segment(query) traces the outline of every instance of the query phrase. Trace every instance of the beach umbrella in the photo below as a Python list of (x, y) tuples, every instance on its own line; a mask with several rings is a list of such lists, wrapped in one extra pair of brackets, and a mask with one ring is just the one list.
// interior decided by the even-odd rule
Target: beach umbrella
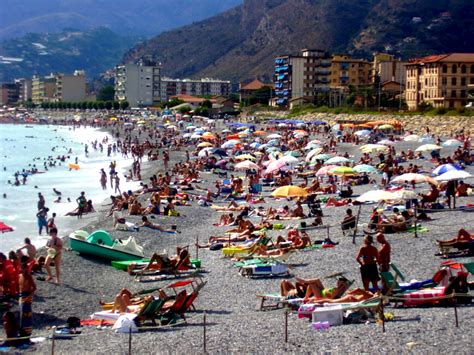
[(314, 156), (316, 156), (322, 152), (323, 148), (316, 148), (312, 150), (306, 155), (305, 161), (307, 162), (310, 162)]
[(329, 174), (339, 176), (355, 176), (359, 174), (354, 170), (354, 169), (350, 167), (339, 166), (334, 168), (329, 171)]
[(321, 140), (315, 139), (313, 140), (312, 140), (307, 144), (314, 144), (321, 145), (323, 144)]
[(409, 200), (413, 199), (417, 199), (419, 198), (418, 194), (414, 191), (413, 190), (401, 189), (402, 190), (393, 191), (393, 193), (396, 197), (398, 199)]
[(464, 179), (473, 177), (471, 174), (465, 171), (461, 170), (454, 170), (446, 172), (445, 173), (439, 176), (435, 177), (436, 182), (437, 181), (446, 181)]
[(213, 133), (209, 132), (205, 132), (204, 134), (203, 132), (202, 138), (205, 139), (215, 139), (216, 137)]
[(118, 118), (116, 117), (112, 117), (108, 120), (113, 121), (118, 121)]
[(239, 143), (236, 143), (232, 141), (228, 141), (224, 143), (221, 146), (221, 148), (226, 149), (233, 148)]
[(276, 146), (280, 144), (278, 140), (277, 139), (273, 139), (267, 142), (268, 147), (269, 146)]
[(432, 174), (435, 175), (440, 175), (445, 173), (449, 171), (453, 171), (462, 170), (462, 167), (456, 164), (442, 164), (433, 170)]
[(287, 164), (291, 165), (295, 165), (299, 163), (299, 160), (295, 157), (291, 155), (285, 155), (278, 160), (286, 163)]
[(380, 144), (390, 146), (395, 145), (395, 142), (392, 141), (388, 139), (385, 139), (378, 142), (378, 144)]
[(413, 134), (411, 135), (407, 135), (409, 136), (404, 137), (404, 141), (409, 142), (415, 142), (419, 140), (421, 138), (417, 135)]
[(2, 234), (8, 232), (12, 232), (14, 229), (11, 227), (2, 222), (0, 222), (0, 231)]
[(190, 133), (185, 133), (184, 135), (183, 133), (183, 138), (189, 138), (193, 135)]
[(192, 139), (201, 139), (202, 137), (200, 134), (196, 133), (193, 134), (189, 137)]
[(212, 148), (212, 154), (217, 155), (221, 157), (225, 156), (229, 156), (228, 155), (225, 150), (218, 148)]
[(307, 144), (304, 148), (306, 150), (312, 150), (318, 148), (320, 148), (320, 145), (315, 143), (311, 143), (311, 142)]
[(203, 148), (203, 149), (199, 151), (198, 156), (200, 157), (204, 157), (210, 155), (212, 155), (212, 151), (214, 149), (211, 147), (206, 147), (208, 148)]
[(197, 128), (196, 126), (190, 125), (186, 127), (185, 126), (185, 130), (193, 130)]
[(394, 128), (394, 126), (390, 124), (384, 124), (377, 127), (380, 130), (390, 130)]
[(202, 142), (198, 144), (197, 147), (200, 148), (212, 147), (212, 144), (208, 142)]
[(379, 171), (373, 166), (366, 164), (361, 164), (354, 166), (353, 170), (359, 173), (369, 173), (367, 174), (374, 173), (378, 173)]
[(278, 127), (287, 127), (288, 125), (284, 123), (280, 123), (279, 125), (278, 123)]
[(325, 161), (333, 157), (333, 155), (323, 153), (325, 154), (318, 154), (312, 157), (311, 161), (313, 161), (320, 160)]
[(463, 142), (460, 141), (456, 139), (449, 139), (442, 143), (442, 146), (445, 147), (459, 147), (463, 146)]
[(442, 147), (434, 144), (426, 144), (416, 148), (415, 152), (421, 152), (434, 151), (442, 149)]
[(254, 163), (249, 160), (245, 160), (236, 164), (234, 167), (237, 170), (248, 170), (252, 169), (257, 170), (261, 169), (258, 165)]
[(225, 166), (228, 162), (228, 161), (224, 159), (220, 159), (222, 160), (217, 161), (215, 165), (219, 167)]
[(286, 156), (292, 155), (290, 156), (297, 157), (295, 158), (301, 157), (301, 153), (298, 151), (289, 151), (284, 154)]
[(304, 189), (300, 187), (292, 185), (286, 185), (288, 186), (283, 186), (278, 188), (270, 194), (274, 197), (280, 197), (284, 198), (293, 197), (306, 197), (309, 193)]
[(178, 130), (178, 127), (174, 125), (169, 125), (165, 127), (167, 128), (165, 129)]
[(263, 144), (256, 142), (252, 143), (250, 145), (251, 148), (257, 149)]
[(350, 161), (350, 160), (344, 157), (340, 156), (336, 156), (327, 160), (324, 164), (327, 165), (333, 165), (349, 163)]
[(271, 161), (267, 166), (266, 171), (265, 169), (265, 174), (269, 174), (284, 168), (287, 168), (286, 162), (278, 160), (273, 160), (275, 161)]
[(397, 199), (395, 195), (391, 192), (383, 190), (374, 190), (364, 193), (357, 198), (356, 201), (361, 202), (377, 202), (391, 200), (395, 200)]
[(239, 155), (234, 158), (237, 160), (253, 160), (257, 159), (253, 156), (249, 154), (241, 154), (243, 155)]
[(437, 185), (437, 181), (432, 178), (428, 176), (416, 173), (407, 173), (398, 176), (392, 179), (390, 183), (398, 184), (402, 184), (406, 182), (410, 183), (414, 182), (415, 183), (430, 183), (436, 185)]
[(329, 175), (330, 170), (338, 166), (334, 165), (329, 165), (327, 166), (322, 167), (316, 172), (316, 176)]
[(360, 136), (368, 136), (372, 133), (371, 132), (370, 130), (363, 129), (365, 130), (359, 130), (354, 133), (355, 135)]
[(360, 147), (361, 152), (366, 153), (385, 152), (386, 152), (390, 149), (385, 145), (379, 144), (367, 144)]
[(228, 129), (224, 129), (220, 132), (225, 133), (231, 133), (231, 130)]
[(266, 137), (268, 139), (279, 139), (283, 137), (279, 134), (271, 134)]
[(266, 132), (262, 130), (256, 130), (258, 131), (254, 131), (253, 134), (256, 135), (264, 135), (268, 132)]

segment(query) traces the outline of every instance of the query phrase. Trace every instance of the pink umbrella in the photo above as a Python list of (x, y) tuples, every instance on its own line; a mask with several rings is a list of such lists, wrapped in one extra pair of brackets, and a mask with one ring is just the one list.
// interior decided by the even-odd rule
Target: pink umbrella
[(246, 160), (236, 164), (234, 168), (238, 170), (251, 170), (249, 169), (259, 170), (260, 168), (258, 165), (248, 160)]
[(335, 165), (327, 165), (329, 166), (325, 166), (319, 169), (316, 174), (317, 176), (328, 175), (332, 169), (339, 167)]
[(265, 174), (269, 174), (279, 170), (286, 166), (286, 162), (285, 161), (277, 160), (275, 161), (273, 161), (269, 164), (268, 165), (265, 171)]

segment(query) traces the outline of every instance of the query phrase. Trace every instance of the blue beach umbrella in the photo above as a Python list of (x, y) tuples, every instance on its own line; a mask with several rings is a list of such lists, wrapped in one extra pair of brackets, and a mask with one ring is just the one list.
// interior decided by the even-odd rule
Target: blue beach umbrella
[(439, 166), (433, 170), (432, 174), (437, 176), (445, 173), (449, 171), (453, 171), (462, 170), (462, 167), (456, 164), (444, 164)]

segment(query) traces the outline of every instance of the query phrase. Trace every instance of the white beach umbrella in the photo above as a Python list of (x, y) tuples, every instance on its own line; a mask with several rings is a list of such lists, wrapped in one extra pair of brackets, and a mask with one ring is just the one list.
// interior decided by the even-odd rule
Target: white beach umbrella
[(442, 146), (445, 147), (459, 147), (463, 146), (463, 142), (460, 141), (456, 139), (449, 139), (442, 143)]
[(446, 181), (464, 179), (473, 177), (471, 174), (465, 171), (461, 170), (452, 170), (440, 175), (436, 177), (435, 176), (435, 180), (440, 181)]
[(248, 160), (245, 160), (235, 165), (234, 168), (237, 170), (248, 170), (252, 169), (257, 170), (261, 169), (258, 165)]
[(390, 146), (396, 145), (394, 144), (396, 143), (388, 139), (385, 139), (378, 142), (378, 144), (380, 144)]
[(418, 141), (418, 142), (423, 143), (434, 143), (435, 141), (436, 140), (432, 137), (430, 136), (425, 136), (421, 137)]
[(265, 138), (272, 139), (279, 139), (283, 137), (279, 134), (271, 134), (269, 135)]
[(382, 190), (374, 190), (364, 193), (357, 198), (356, 201), (361, 202), (377, 202), (391, 200), (396, 200), (397, 198), (394, 193), (388, 191)]
[(307, 162), (310, 162), (313, 157), (321, 153), (323, 149), (324, 148), (316, 148), (312, 150), (306, 155), (305, 161)]
[(402, 184), (406, 182), (411, 183), (413, 182), (418, 183), (431, 183), (435, 185), (437, 184), (436, 180), (428, 176), (416, 173), (408, 173), (397, 176), (391, 180), (391, 183), (398, 184)]
[(434, 144), (426, 144), (416, 148), (415, 152), (423, 152), (434, 151), (442, 149), (442, 147)]
[(327, 165), (335, 165), (349, 163), (350, 161), (350, 160), (344, 157), (340, 156), (336, 156), (327, 160), (324, 164)]

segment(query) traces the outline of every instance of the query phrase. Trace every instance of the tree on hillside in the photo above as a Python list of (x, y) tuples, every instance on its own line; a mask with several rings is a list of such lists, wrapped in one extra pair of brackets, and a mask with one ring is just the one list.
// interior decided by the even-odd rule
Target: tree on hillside
[(98, 101), (113, 101), (114, 99), (115, 91), (114, 87), (110, 85), (105, 85), (107, 86), (102, 87), (98, 93), (97, 98)]

